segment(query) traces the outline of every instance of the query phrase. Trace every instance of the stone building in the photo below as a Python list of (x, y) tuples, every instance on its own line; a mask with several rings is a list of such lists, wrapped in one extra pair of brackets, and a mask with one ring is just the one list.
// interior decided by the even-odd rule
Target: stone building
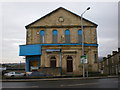
[(101, 71), (102, 71), (103, 74), (112, 75), (118, 75), (120, 72), (120, 48), (118, 48), (118, 51), (113, 51), (111, 56), (110, 53), (108, 56), (103, 58), (103, 62), (102, 60), (99, 64), (101, 66), (99, 66)]
[[(35, 69), (43, 70), (47, 72), (53, 72), (53, 74), (57, 75), (56, 72), (63, 75), (71, 74), (74, 75), (82, 75), (82, 65), (80, 61), (80, 58), (82, 54), (82, 32), (80, 23), (81, 21), (81, 17), (78, 15), (68, 10), (61, 7), (57, 9), (44, 16), (37, 20), (26, 26), (26, 45), (20, 45), (20, 56), (25, 56), (26, 58), (26, 72), (30, 72), (31, 70), (37, 68)], [(98, 70), (98, 49), (97, 38), (97, 34), (96, 27), (97, 29), (97, 24), (94, 23), (84, 18), (83, 17), (84, 37), (84, 52), (86, 56), (87, 54), (88, 64), (88, 68), (89, 72), (97, 72)]]

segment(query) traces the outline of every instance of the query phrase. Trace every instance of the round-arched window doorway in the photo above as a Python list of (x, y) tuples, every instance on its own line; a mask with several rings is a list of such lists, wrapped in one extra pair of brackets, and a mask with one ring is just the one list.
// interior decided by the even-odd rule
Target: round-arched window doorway
[(55, 68), (56, 66), (56, 57), (54, 56), (53, 55), (50, 59), (50, 67)]
[(70, 56), (68, 56), (67, 59), (67, 72), (73, 72), (73, 58)]

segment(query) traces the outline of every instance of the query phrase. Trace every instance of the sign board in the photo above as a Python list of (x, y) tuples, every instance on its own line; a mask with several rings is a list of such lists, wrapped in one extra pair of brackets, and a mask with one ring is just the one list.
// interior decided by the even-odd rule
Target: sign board
[(84, 55), (82, 56), (81, 57), (81, 63), (84, 64), (88, 63), (87, 57), (88, 56)]
[(34, 70), (38, 69), (38, 67), (31, 66), (31, 69)]
[(46, 52), (60, 52), (60, 49), (47, 49)]

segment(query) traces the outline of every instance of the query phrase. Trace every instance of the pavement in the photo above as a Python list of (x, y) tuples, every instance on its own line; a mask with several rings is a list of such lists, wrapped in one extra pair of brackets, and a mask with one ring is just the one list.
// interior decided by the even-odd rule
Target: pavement
[(46, 80), (48, 81), (51, 80), (49, 81), (54, 80), (68, 80), (68, 79), (72, 80), (73, 78), (73, 80), (77, 79), (78, 81), (78, 79), (82, 80), (87, 79), (97, 79), (110, 78), (119, 78), (119, 76), (101, 76), (97, 77), (83, 77), (85, 78), (81, 77), (69, 77), (65, 78), (63, 77), (55, 78), (57, 77), (51, 78), (45, 78), (31, 79), (4, 79), (0, 80), (2, 82), (28, 82), (37, 81)]

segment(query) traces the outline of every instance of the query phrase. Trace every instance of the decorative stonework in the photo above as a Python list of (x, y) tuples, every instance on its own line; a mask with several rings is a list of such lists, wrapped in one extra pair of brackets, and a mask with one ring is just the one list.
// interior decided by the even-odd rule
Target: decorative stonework
[(59, 22), (64, 22), (64, 19), (61, 15), (58, 19)]

